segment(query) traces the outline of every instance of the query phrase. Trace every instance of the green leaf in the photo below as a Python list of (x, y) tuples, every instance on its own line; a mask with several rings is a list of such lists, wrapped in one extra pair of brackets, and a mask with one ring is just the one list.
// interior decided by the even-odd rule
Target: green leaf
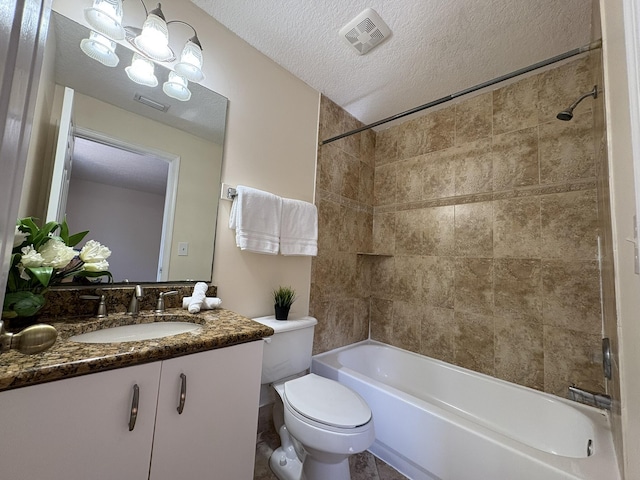
[(16, 315), (25, 317), (34, 315), (44, 306), (45, 302), (44, 296), (41, 294), (37, 294), (27, 291), (19, 292), (7, 293), (4, 300), (3, 311), (13, 311)]
[(72, 235), (68, 237), (68, 241), (64, 242), (69, 246), (74, 247), (90, 232), (88, 231), (84, 231)]
[(69, 231), (67, 223), (65, 218), (60, 226), (60, 236), (63, 242), (69, 246), (73, 246), (74, 245), (69, 245), (68, 241), (69, 239)]
[(23, 232), (28, 233), (31, 235), (34, 235), (38, 233), (39, 229), (35, 222), (33, 217), (26, 217), (28, 218), (21, 219), (18, 223), (21, 228), (20, 228)]
[(34, 237), (32, 241), (36, 249), (39, 249), (41, 245), (45, 243), (49, 240), (50, 236), (49, 234), (54, 232), (60, 225), (56, 222), (49, 222), (43, 226)]
[(34, 277), (38, 280), (41, 285), (45, 287), (49, 286), (49, 284), (54, 272), (54, 267), (27, 267), (27, 270), (31, 272)]

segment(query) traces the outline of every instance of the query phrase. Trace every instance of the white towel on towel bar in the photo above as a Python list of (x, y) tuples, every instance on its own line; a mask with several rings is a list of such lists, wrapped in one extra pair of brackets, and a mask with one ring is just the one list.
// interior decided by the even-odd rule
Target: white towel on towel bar
[(284, 198), (282, 201), (282, 219), (280, 237), (280, 251), (282, 255), (298, 255), (317, 256), (317, 251), (318, 223), (316, 206), (310, 203), (298, 200)]
[(282, 198), (273, 194), (244, 186), (238, 185), (236, 189), (237, 195), (233, 202), (229, 222), (229, 227), (236, 230), (236, 244), (241, 250), (274, 255), (278, 253), (282, 210)]

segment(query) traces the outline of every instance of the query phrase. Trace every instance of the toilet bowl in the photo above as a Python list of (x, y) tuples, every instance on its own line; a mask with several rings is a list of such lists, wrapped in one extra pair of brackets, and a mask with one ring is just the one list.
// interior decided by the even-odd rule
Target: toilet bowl
[[(265, 340), (263, 360), (263, 384), (267, 381), (275, 389), (274, 424), (281, 438), (281, 447), (275, 450), (270, 459), (271, 468), (280, 480), (350, 480), (349, 455), (364, 451), (372, 445), (375, 436), (373, 419), (370, 408), (362, 397), (352, 390), (336, 381), (306, 372), (310, 365), (314, 325), (318, 322), (310, 316), (299, 320), (279, 321), (270, 316), (253, 319), (274, 328), (275, 335)], [(297, 370), (304, 365), (304, 371)]]

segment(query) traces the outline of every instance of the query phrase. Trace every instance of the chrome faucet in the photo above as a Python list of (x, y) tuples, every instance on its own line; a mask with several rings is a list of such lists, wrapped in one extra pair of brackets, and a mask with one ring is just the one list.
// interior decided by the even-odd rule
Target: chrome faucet
[(142, 299), (144, 295), (144, 288), (140, 285), (136, 285), (131, 299), (127, 313), (133, 316), (139, 315), (139, 303)]

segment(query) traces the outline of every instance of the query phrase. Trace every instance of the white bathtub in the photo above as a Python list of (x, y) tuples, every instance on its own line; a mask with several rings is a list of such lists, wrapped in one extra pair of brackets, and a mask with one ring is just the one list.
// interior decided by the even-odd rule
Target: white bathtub
[(313, 357), (312, 372), (338, 381), (352, 388), (365, 398), (373, 412), (376, 439), (369, 451), (412, 479), (417, 480), (558, 480), (572, 479), (619, 480), (608, 416), (599, 410), (373, 341), (365, 341)]

